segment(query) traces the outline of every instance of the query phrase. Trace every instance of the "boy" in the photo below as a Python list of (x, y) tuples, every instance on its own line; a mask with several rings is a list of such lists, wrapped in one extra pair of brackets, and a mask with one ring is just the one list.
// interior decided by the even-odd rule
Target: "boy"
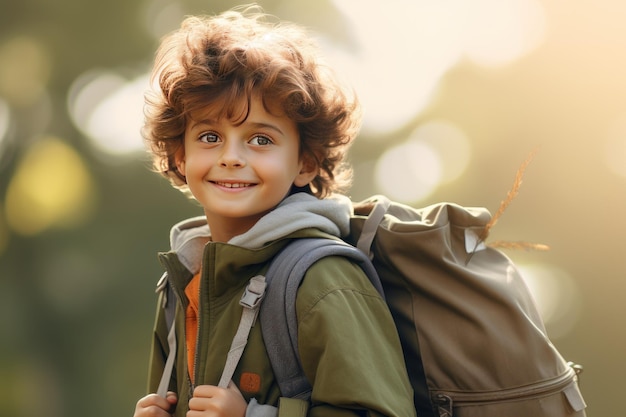
[[(252, 328), (246, 347), (227, 389), (217, 386), (243, 310), (238, 302), (251, 277), (265, 272), (274, 255), (292, 239), (323, 236), (332, 239), (349, 233), (350, 201), (335, 193), (347, 185), (348, 174), (342, 163), (347, 149), (357, 132), (360, 119), (357, 105), (319, 61), (315, 45), (298, 26), (269, 24), (264, 15), (230, 11), (214, 17), (189, 17), (180, 29), (164, 39), (157, 53), (153, 75), (161, 88), (147, 99), (145, 137), (153, 153), (156, 168), (182, 190), (191, 194), (204, 209), (204, 216), (177, 224), (171, 232), (172, 251), (159, 255), (177, 300), (175, 364), (166, 398), (152, 393), (138, 401), (134, 416), (285, 416), (288, 400), (283, 400), (266, 353), (259, 323)], [(296, 301), (299, 333), (299, 354), (305, 374), (312, 385), (311, 399), (301, 416), (415, 416), (412, 393), (394, 324), (386, 305), (358, 266), (342, 256), (321, 259), (307, 271)], [(155, 393), (169, 352), (164, 314), (161, 307), (157, 313), (151, 359), (149, 390)]]

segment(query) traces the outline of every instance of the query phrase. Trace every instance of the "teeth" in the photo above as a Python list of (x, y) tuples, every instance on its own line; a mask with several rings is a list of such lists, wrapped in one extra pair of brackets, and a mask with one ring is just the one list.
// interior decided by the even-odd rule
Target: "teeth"
[(249, 186), (252, 184), (240, 183), (227, 183), (217, 182), (218, 185), (229, 188), (244, 188)]

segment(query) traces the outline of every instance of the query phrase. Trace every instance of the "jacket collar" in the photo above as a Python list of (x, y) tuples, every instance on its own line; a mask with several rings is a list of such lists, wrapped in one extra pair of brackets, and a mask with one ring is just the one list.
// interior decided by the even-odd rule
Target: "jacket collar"
[[(297, 193), (286, 198), (272, 211), (262, 218), (247, 232), (231, 239), (227, 244), (248, 249), (259, 249), (265, 247), (271, 242), (296, 234), (299, 230), (310, 229), (317, 229), (325, 234), (338, 237), (347, 235), (349, 231), (349, 220), (352, 213), (352, 206), (348, 197), (336, 196), (326, 199), (319, 199), (306, 193)], [(209, 227), (204, 216), (198, 216), (178, 223), (172, 227), (170, 234), (170, 242), (172, 251), (177, 253), (179, 259), (183, 266), (195, 275), (200, 270), (205, 246), (211, 240)]]

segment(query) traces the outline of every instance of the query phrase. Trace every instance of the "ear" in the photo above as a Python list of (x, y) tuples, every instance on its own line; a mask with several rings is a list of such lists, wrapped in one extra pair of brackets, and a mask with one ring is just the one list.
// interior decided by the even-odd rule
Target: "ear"
[(174, 156), (175, 163), (178, 171), (182, 176), (186, 176), (185, 167), (186, 169), (185, 158), (184, 148), (182, 145), (176, 152)]
[(303, 155), (301, 158), (301, 168), (299, 173), (294, 180), (294, 184), (298, 187), (303, 187), (307, 185), (317, 176), (319, 172), (319, 168), (316, 161), (312, 156), (308, 155)]

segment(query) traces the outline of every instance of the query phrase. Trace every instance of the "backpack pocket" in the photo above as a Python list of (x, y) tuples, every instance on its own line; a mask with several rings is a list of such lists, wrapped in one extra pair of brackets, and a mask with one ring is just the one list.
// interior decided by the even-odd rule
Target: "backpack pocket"
[(586, 416), (585, 411), (586, 405), (578, 387), (577, 376), (573, 369), (569, 369), (566, 373), (553, 379), (523, 387), (511, 389), (486, 392), (432, 391), (431, 398), (436, 411), (435, 415), (439, 417), (580, 417)]

